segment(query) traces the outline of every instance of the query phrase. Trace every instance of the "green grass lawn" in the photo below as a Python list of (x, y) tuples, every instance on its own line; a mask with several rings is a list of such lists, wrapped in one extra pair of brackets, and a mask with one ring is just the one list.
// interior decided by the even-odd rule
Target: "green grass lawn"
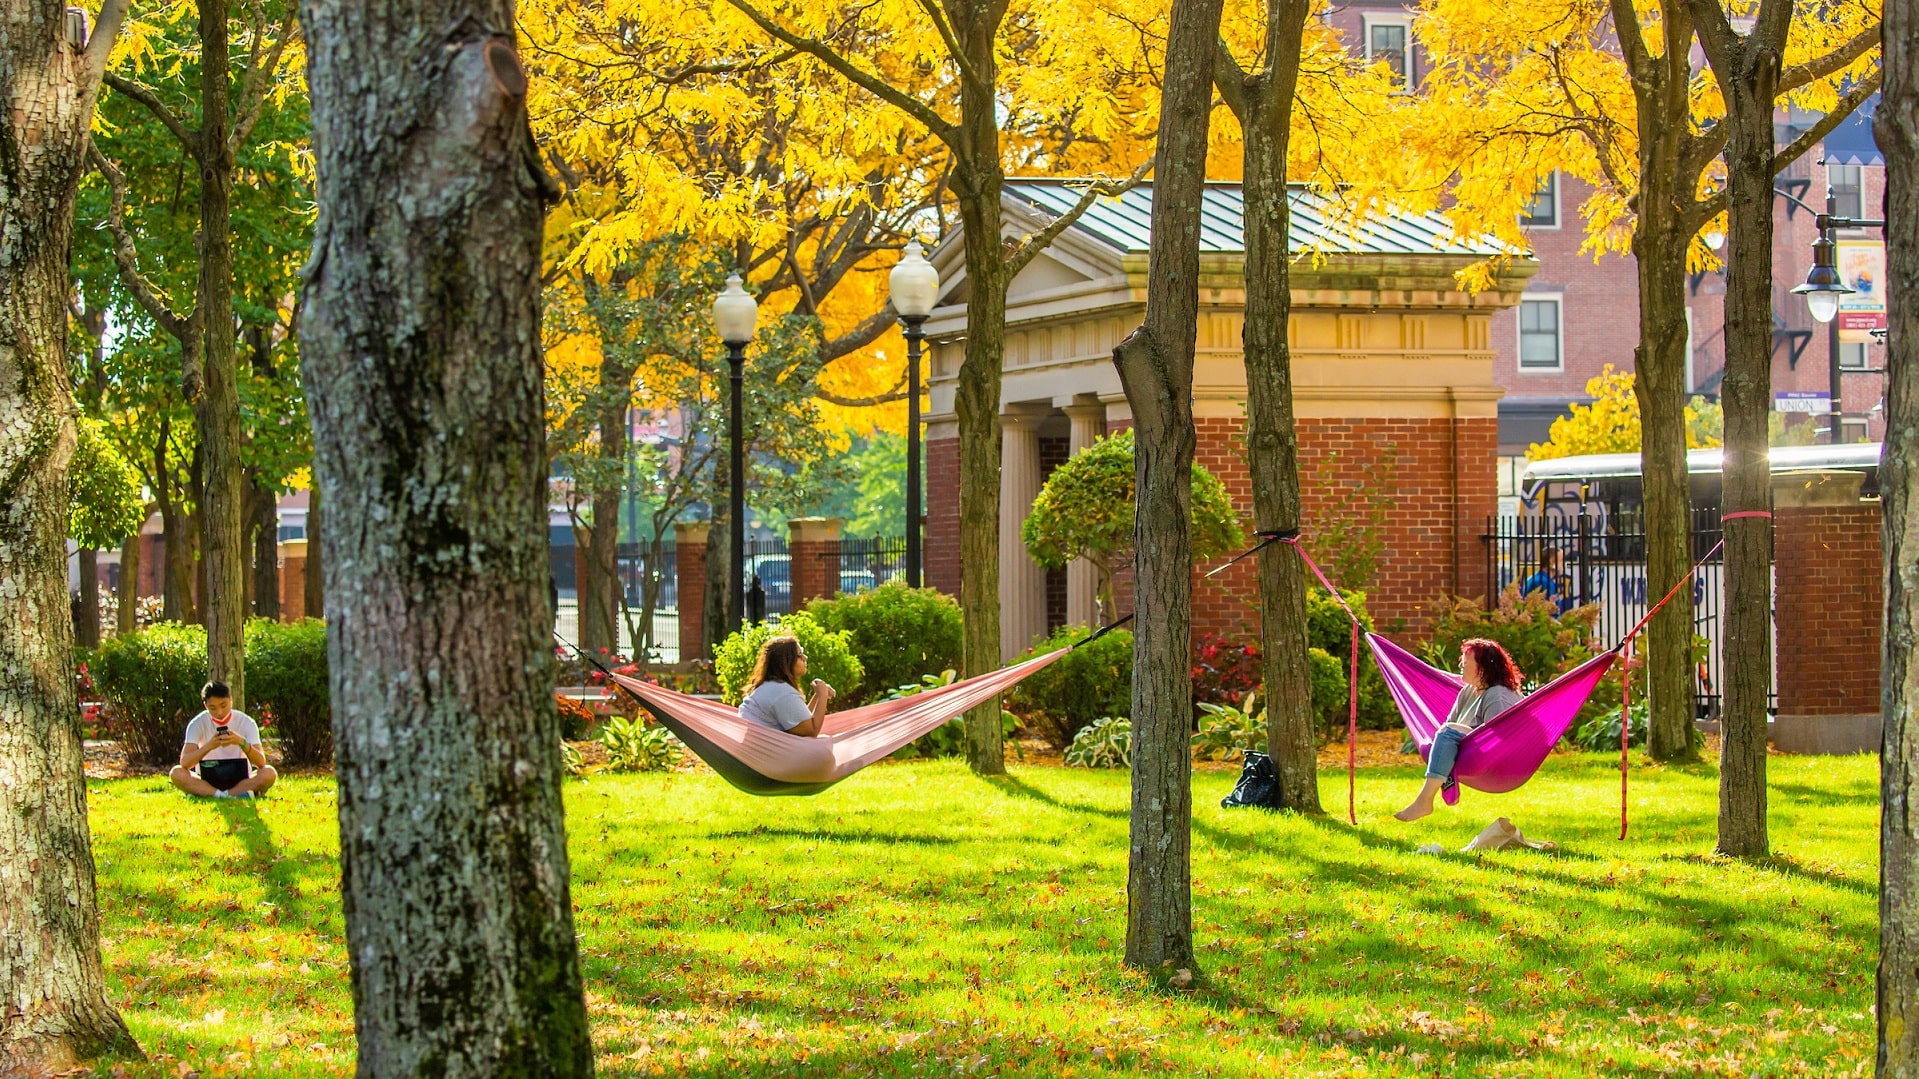
[[(1390, 819), (1417, 783), (1414, 768), (1369, 770), (1358, 779), (1359, 825), (1217, 807), (1235, 775), (1215, 770), (1194, 775), (1194, 919), (1202, 979), (1180, 992), (1122, 970), (1128, 791), (1125, 773), (1015, 767), (1010, 778), (984, 782), (951, 761), (878, 766), (815, 798), (761, 800), (739, 794), (711, 775), (598, 776), (567, 784), (574, 896), (601, 1075), (812, 1075), (1842, 1075), (1870, 1071), (1876, 928), (1877, 759), (1771, 758), (1772, 861), (1755, 865), (1714, 860), (1715, 774), (1711, 767), (1634, 769), (1632, 839), (1617, 841), (1617, 768), (1602, 757), (1558, 756), (1521, 791), (1493, 798), (1468, 791), (1462, 806), (1409, 826)], [(289, 778), (261, 805), (186, 801), (156, 778), (89, 783), (111, 994), (152, 1060), (125, 1075), (346, 1075), (353, 1067), (352, 1015), (337, 884), (334, 784), (326, 778)], [(1458, 848), (1497, 814), (1562, 847), (1557, 853), (1420, 856), (1422, 842)], [(1345, 775), (1325, 774), (1325, 800), (1344, 809)]]

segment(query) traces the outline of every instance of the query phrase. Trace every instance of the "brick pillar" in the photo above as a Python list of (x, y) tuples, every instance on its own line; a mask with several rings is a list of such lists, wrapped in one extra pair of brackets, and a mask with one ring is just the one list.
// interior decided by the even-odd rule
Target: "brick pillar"
[(292, 622), (301, 620), (305, 615), (304, 605), (305, 595), (304, 587), (308, 540), (292, 540), (280, 544), (280, 574), (281, 616), (283, 621)]
[(838, 594), (842, 518), (807, 517), (789, 519), (789, 547), (793, 611), (802, 610), (808, 601), (817, 598), (829, 598)]
[(1040, 417), (1024, 413), (1003, 413), (1000, 417), (1002, 436), (1002, 455), (999, 536), (1000, 555), (999, 584), (1002, 660), (1018, 655), (1045, 634), (1045, 574), (1026, 551), (1019, 531), (1042, 487), (1038, 433)]
[(678, 523), (674, 525), (678, 622), (681, 660), (700, 657), (700, 643), (703, 639), (703, 618), (706, 545), (710, 524), (703, 523)]
[(1779, 701), (1772, 739), (1781, 751), (1803, 753), (1840, 753), (1878, 750), (1882, 728), (1880, 705), (1880, 655), (1884, 598), (1880, 503), (1860, 501), (1861, 473), (1835, 472), (1812, 474), (1784, 474), (1773, 476), (1776, 673)]
[(955, 598), (960, 594), (961, 564), (959, 554), (959, 443), (956, 424), (951, 421), (928, 423), (927, 439), (924, 445), (927, 461), (926, 510), (923, 555), (923, 583)]

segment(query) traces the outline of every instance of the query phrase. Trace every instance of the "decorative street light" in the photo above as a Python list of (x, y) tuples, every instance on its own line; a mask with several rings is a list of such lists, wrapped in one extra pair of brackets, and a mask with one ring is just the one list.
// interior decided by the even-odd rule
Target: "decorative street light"
[(1837, 445), (1841, 440), (1843, 411), (1839, 329), (1835, 321), (1841, 296), (1853, 292), (1837, 269), (1835, 231), (1842, 228), (1884, 228), (1885, 221), (1842, 217), (1837, 214), (1837, 200), (1829, 186), (1825, 212), (1816, 214), (1817, 239), (1813, 242), (1813, 264), (1804, 283), (1790, 291), (1805, 297), (1809, 314), (1818, 322), (1829, 325), (1829, 443)]
[(908, 243), (900, 260), (892, 270), (889, 281), (892, 304), (901, 321), (907, 346), (908, 392), (906, 507), (906, 574), (909, 587), (918, 588), (922, 585), (921, 567), (920, 412), (920, 367), (923, 336), (922, 326), (937, 301), (940, 283), (937, 270), (924, 258), (921, 246), (916, 240)]
[(739, 626), (744, 617), (744, 586), (745, 538), (743, 420), (743, 364), (745, 347), (756, 336), (757, 302), (743, 290), (741, 277), (735, 273), (727, 278), (725, 290), (713, 301), (712, 318), (716, 330), (727, 349), (730, 374), (730, 407), (728, 421), (730, 450), (729, 505), (730, 522), (729, 594), (727, 608), (728, 629)]

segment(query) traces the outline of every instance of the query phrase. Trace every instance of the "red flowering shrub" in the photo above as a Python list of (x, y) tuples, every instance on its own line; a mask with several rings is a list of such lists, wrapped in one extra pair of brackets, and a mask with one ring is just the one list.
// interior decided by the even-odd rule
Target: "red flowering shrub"
[(1191, 673), (1195, 704), (1238, 704), (1248, 692), (1260, 686), (1262, 679), (1261, 655), (1255, 643), (1238, 641), (1216, 633), (1206, 633), (1196, 645)]

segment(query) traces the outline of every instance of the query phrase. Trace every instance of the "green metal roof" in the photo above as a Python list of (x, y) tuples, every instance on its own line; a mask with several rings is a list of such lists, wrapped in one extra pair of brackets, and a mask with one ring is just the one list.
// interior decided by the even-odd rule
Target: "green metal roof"
[[(1520, 254), (1493, 240), (1463, 242), (1453, 237), (1450, 221), (1440, 212), (1373, 217), (1358, 227), (1351, 227), (1325, 196), (1301, 186), (1290, 186), (1290, 246), (1294, 251), (1312, 249), (1326, 253), (1477, 256)], [(1126, 253), (1149, 251), (1153, 184), (1143, 183), (1118, 196), (1098, 199), (1073, 226)], [(1244, 204), (1242, 188), (1238, 182), (1208, 182), (1201, 211), (1201, 252), (1206, 253), (1243, 253)], [(1056, 218), (1078, 202), (1084, 181), (1019, 178), (1006, 181), (1003, 191)]]

